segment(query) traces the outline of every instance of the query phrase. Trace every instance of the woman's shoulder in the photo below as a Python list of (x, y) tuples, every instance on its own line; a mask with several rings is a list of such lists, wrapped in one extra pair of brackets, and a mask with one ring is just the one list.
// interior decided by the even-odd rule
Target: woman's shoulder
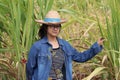
[(34, 42), (32, 46), (37, 47), (35, 48), (39, 49), (41, 45), (41, 40), (38, 40)]

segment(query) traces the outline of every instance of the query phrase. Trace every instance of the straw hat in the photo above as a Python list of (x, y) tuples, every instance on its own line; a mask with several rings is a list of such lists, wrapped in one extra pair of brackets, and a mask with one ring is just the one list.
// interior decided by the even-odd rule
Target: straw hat
[(68, 20), (62, 19), (60, 19), (60, 16), (58, 12), (56, 11), (52, 11), (54, 10), (50, 11), (49, 11), (44, 19), (45, 20), (34, 20), (37, 22), (43, 24), (61, 24), (67, 21)]

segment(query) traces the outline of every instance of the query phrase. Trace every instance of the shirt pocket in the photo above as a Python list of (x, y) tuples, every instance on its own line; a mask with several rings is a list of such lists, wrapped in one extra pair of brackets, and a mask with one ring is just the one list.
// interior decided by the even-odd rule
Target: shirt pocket
[(41, 64), (46, 64), (48, 62), (49, 56), (48, 54), (44, 53), (40, 54), (38, 56), (38, 63)]

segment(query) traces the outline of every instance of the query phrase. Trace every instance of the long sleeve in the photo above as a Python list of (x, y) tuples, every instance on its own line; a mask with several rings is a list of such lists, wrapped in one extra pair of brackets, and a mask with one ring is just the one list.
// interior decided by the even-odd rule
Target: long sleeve
[(27, 80), (32, 80), (33, 71), (36, 65), (36, 59), (37, 61), (36, 56), (38, 51), (34, 45), (33, 45), (30, 50), (29, 52), (28, 59), (26, 66), (26, 72)]
[(92, 58), (93, 57), (103, 49), (102, 45), (101, 47), (97, 42), (93, 44), (90, 49), (87, 50), (83, 52), (78, 52), (76, 49), (72, 48), (72, 54), (73, 52), (72, 60), (76, 61), (77, 62), (84, 62)]

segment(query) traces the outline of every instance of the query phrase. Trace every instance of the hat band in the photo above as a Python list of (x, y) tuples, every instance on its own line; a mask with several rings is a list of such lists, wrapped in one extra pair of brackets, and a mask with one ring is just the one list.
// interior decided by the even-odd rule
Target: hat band
[(61, 21), (60, 18), (45, 18), (44, 21), (47, 22), (60, 22)]

